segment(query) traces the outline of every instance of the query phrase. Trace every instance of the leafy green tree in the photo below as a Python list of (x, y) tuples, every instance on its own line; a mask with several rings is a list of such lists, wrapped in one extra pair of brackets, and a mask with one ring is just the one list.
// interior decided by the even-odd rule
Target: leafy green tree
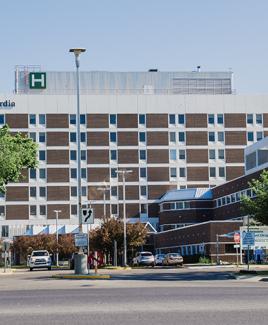
[(0, 129), (0, 192), (4, 193), (6, 190), (6, 185), (10, 182), (15, 182), (19, 180), (21, 176), (21, 173), (24, 168), (37, 168), (37, 144), (31, 139), (19, 133), (12, 135), (7, 124)]
[(268, 225), (268, 171), (264, 170), (261, 174), (259, 179), (254, 179), (248, 183), (253, 192), (255, 198), (252, 198), (245, 196), (242, 197), (242, 204), (241, 208), (244, 213), (253, 217), (256, 221), (262, 223), (260, 224)]

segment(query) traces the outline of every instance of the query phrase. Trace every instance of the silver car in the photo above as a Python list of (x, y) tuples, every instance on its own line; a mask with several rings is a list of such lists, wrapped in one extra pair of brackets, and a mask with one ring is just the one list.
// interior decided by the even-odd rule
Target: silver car
[(183, 258), (180, 254), (176, 253), (170, 253), (166, 254), (164, 259), (163, 261), (163, 265), (168, 266), (183, 266)]
[(155, 263), (156, 267), (158, 265), (163, 265), (163, 261), (165, 257), (165, 254), (156, 254), (155, 257)]

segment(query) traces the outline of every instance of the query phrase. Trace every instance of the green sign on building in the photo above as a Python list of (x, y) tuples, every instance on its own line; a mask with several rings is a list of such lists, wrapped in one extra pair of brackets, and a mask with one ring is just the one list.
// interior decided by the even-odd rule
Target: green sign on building
[(46, 73), (44, 72), (30, 72), (29, 75), (29, 88), (32, 89), (46, 89)]

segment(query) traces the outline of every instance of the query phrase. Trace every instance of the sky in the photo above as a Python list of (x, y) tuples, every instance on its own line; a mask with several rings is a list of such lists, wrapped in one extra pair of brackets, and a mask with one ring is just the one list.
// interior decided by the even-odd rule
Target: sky
[(74, 71), (74, 60), (68, 49), (72, 47), (83, 47), (87, 49), (81, 58), (81, 70), (132, 71), (146, 71), (151, 68), (157, 68), (161, 71), (192, 71), (200, 64), (202, 71), (234, 71), (234, 87), (237, 93), (268, 93), (268, 0), (262, 0), (94, 0), (46, 0), (42, 1), (32, 0), (0, 0), (1, 7), (0, 26), (0, 93), (11, 93), (14, 88), (14, 66), (19, 65), (40, 65), (43, 71)]

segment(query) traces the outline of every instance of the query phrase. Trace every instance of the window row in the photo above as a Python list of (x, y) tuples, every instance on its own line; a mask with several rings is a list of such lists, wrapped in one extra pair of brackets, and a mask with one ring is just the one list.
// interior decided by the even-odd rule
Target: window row
[(179, 201), (177, 202), (166, 202), (161, 204), (160, 206), (160, 210), (162, 213), (162, 211), (179, 210), (190, 209), (190, 202), (188, 201)]
[(239, 191), (222, 197), (217, 199), (216, 202), (216, 207), (219, 207), (235, 203), (240, 202), (242, 197), (245, 196), (252, 198), (254, 197), (254, 192), (250, 188), (248, 189)]
[[(170, 149), (169, 152), (169, 157), (171, 161), (182, 160), (186, 160), (186, 150), (184, 149), (177, 150), (175, 149)], [(225, 150), (223, 149), (217, 149), (219, 150), (213, 149), (209, 149), (208, 154), (208, 158), (211, 160), (217, 160), (215, 159), (224, 160), (225, 158)]]

